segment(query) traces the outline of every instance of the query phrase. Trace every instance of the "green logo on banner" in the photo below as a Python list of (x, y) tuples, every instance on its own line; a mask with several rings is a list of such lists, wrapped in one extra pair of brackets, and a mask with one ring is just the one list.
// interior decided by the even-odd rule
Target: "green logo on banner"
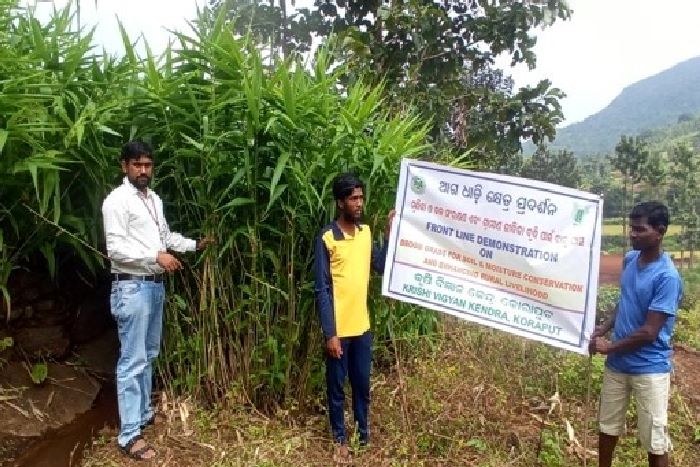
[(425, 191), (425, 182), (421, 177), (417, 176), (413, 176), (411, 180), (411, 190), (416, 194), (420, 195), (424, 193)]
[(574, 206), (574, 210), (573, 219), (574, 225), (580, 225), (583, 221), (586, 215), (590, 209), (590, 206), (582, 207), (580, 207), (577, 205)]

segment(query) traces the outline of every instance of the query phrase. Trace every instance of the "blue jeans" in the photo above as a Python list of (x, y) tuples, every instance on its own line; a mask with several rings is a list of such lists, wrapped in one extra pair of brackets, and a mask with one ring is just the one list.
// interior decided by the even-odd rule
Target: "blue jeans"
[(113, 281), (110, 299), (112, 314), (117, 323), (120, 343), (120, 353), (116, 370), (118, 405), (120, 420), (120, 429), (117, 442), (123, 447), (134, 437), (140, 434), (141, 428), (153, 415), (151, 400), (153, 363), (159, 353), (161, 339), (164, 296), (164, 284), (147, 281), (128, 281)]
[(372, 333), (368, 331), (360, 336), (341, 338), (341, 343), (343, 354), (341, 358), (337, 359), (326, 356), (326, 373), (327, 393), (330, 423), (333, 437), (336, 442), (345, 443), (347, 440), (344, 421), (344, 405), (345, 401), (344, 388), (345, 378), (349, 376), (352, 393), (352, 403), (354, 419), (358, 429), (359, 439), (363, 445), (369, 442), (368, 412), (370, 400), (370, 375), (372, 356)]

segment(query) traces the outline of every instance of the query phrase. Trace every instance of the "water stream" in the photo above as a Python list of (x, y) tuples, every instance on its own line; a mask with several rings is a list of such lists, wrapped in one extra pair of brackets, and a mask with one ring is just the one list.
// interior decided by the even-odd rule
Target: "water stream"
[(56, 430), (49, 431), (37, 441), (29, 443), (25, 449), (13, 465), (17, 467), (74, 467), (80, 465), (84, 449), (90, 446), (93, 440), (104, 427), (116, 428), (118, 423), (118, 416), (115, 387), (113, 383), (108, 382), (102, 388), (90, 410), (80, 415), (71, 423)]

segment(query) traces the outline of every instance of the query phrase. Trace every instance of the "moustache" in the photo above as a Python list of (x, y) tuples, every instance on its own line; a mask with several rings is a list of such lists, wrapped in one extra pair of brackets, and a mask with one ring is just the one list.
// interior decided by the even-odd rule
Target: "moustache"
[(150, 182), (151, 181), (151, 177), (144, 175), (138, 175), (140, 176), (136, 176), (133, 180), (131, 180), (132, 184), (133, 184), (138, 187), (143, 187), (147, 186)]

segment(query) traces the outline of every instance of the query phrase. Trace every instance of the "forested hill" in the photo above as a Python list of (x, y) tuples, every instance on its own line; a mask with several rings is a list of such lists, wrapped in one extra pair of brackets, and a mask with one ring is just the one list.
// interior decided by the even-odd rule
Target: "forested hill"
[(640, 133), (648, 145), (650, 152), (656, 152), (664, 154), (668, 157), (672, 150), (680, 144), (693, 149), (700, 148), (700, 112), (692, 118), (683, 118), (682, 121), (663, 127), (644, 131)]
[(694, 115), (700, 112), (700, 56), (678, 64), (673, 67), (655, 75), (637, 82), (624, 89), (606, 108), (578, 123), (573, 124), (557, 131), (557, 136), (552, 146), (556, 148), (565, 148), (572, 151), (579, 157), (594, 154), (611, 152), (622, 134), (637, 135), (647, 130), (664, 126), (684, 120), (691, 120)]

